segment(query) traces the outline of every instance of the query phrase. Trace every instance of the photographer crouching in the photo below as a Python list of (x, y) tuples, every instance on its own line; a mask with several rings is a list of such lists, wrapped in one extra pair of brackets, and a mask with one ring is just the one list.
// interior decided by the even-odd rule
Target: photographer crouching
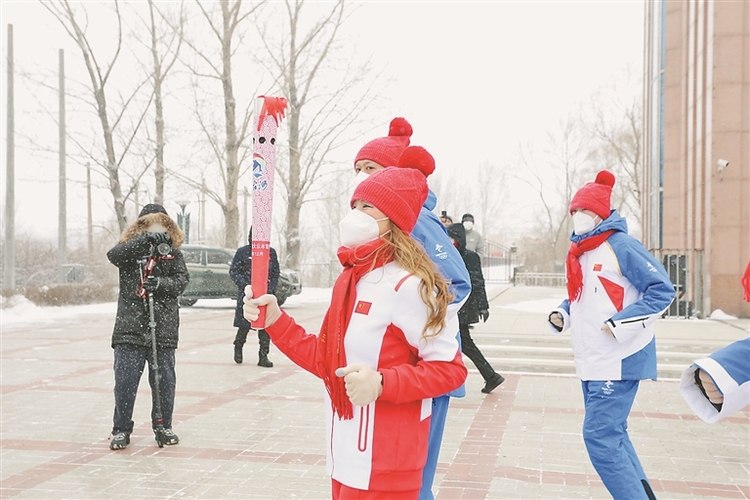
[(142, 209), (137, 220), (123, 231), (119, 243), (107, 253), (109, 261), (119, 268), (119, 292), (117, 313), (111, 342), (114, 350), (115, 405), (109, 449), (116, 450), (127, 448), (134, 425), (132, 418), (138, 386), (147, 361), (149, 366), (149, 380), (152, 396), (152, 426), (158, 446), (178, 444), (179, 439), (172, 429), (172, 417), (176, 384), (175, 367), (175, 350), (178, 344), (179, 318), (178, 298), (189, 283), (189, 275), (179, 248), (185, 239), (183, 233), (160, 204), (147, 204)]

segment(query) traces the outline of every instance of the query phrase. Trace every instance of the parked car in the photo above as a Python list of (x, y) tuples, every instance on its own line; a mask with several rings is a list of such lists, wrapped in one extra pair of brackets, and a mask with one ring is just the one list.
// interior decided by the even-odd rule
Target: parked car
[[(201, 299), (228, 298), (237, 299), (237, 287), (229, 275), (229, 269), (236, 250), (219, 247), (186, 244), (180, 247), (190, 276), (190, 282), (179, 300), (181, 306), (191, 306)], [(298, 273), (289, 269), (281, 268), (277, 286), (274, 294), (277, 298), (279, 305), (283, 304), (289, 296), (300, 294), (302, 289)]]

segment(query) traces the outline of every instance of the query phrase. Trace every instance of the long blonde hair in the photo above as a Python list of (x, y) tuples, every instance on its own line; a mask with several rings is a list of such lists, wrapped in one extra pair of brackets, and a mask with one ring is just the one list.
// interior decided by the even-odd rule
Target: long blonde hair
[(448, 283), (429, 258), (422, 246), (394, 224), (391, 224), (391, 230), (381, 237), (387, 244), (379, 248), (376, 252), (389, 251), (393, 253), (394, 260), (407, 271), (421, 279), (420, 288), (420, 295), (422, 300), (428, 307), (428, 319), (422, 331), (422, 337), (426, 339), (438, 336), (445, 326), (446, 322), (447, 309), (454, 297), (453, 293), (449, 290)]

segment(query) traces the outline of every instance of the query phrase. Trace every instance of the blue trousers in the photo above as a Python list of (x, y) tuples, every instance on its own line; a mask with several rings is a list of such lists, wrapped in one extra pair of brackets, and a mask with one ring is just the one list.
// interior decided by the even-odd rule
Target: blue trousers
[(585, 416), (583, 426), (583, 438), (592, 464), (609, 492), (615, 500), (649, 500), (646, 488), (651, 492), (647, 478), (643, 470), (627, 431), (627, 420), (639, 386), (639, 380), (624, 380), (622, 381), (582, 381), (582, 385), (585, 407)]
[(434, 481), (446, 420), (450, 399), (448, 395), (433, 398), (428, 445), (428, 452), (427, 461), (423, 471), (422, 485), (419, 496), (419, 500), (434, 500), (434, 496), (432, 492), (432, 486)]
[[(156, 400), (154, 371), (152, 365), (152, 349), (140, 346), (121, 344), (114, 346), (114, 365), (115, 385), (114, 389), (115, 405), (113, 420), (113, 434), (120, 432), (132, 433), (134, 425), (132, 418), (137, 391), (146, 363), (149, 365), (149, 383), (151, 388), (152, 402), (152, 409), (151, 413), (152, 427), (156, 428)], [(176, 384), (175, 363), (175, 349), (157, 349), (157, 359), (159, 367), (159, 383), (162, 420), (165, 429), (171, 429)]]

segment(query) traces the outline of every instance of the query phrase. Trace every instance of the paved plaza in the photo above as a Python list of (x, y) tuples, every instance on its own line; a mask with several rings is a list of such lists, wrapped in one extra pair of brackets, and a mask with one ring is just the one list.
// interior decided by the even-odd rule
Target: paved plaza
[[(114, 452), (107, 449), (113, 406), (112, 352), (109, 343), (114, 314), (101, 313), (34, 325), (2, 325), (1, 365), (0, 497), (19, 499), (328, 499), (331, 483), (325, 472), (323, 383), (297, 368), (272, 345), (270, 357), (276, 366), (268, 369), (258, 367), (254, 342), (246, 344), (244, 365), (232, 362), (232, 303), (227, 303), (183, 309), (180, 347), (177, 352), (177, 390), (174, 427), (182, 442), (174, 447), (157, 448), (149, 426), (150, 393), (144, 376), (135, 409), (136, 426), (128, 449)], [(583, 412), (580, 382), (573, 374), (568, 338), (549, 335), (543, 325), (545, 314), (512, 306), (561, 294), (559, 289), (498, 287), (491, 295), (491, 317), (487, 323), (476, 325), (472, 336), (494, 366), (507, 380), (491, 396), (480, 393), (483, 381), (469, 360), (466, 398), (452, 400), (435, 486), (438, 499), (610, 499), (587, 457), (581, 435)], [(749, 321), (660, 320), (656, 326), (661, 381), (642, 383), (629, 423), (631, 437), (659, 499), (750, 498), (750, 411), (740, 412), (718, 424), (708, 425), (694, 416), (679, 394), (676, 376), (691, 360), (748, 335)], [(326, 305), (290, 303), (285, 309), (313, 332), (317, 329)]]

